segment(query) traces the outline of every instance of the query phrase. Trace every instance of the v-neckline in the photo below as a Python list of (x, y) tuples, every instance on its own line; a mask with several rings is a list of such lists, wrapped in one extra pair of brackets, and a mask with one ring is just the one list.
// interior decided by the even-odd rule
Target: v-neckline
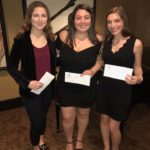
[(60, 38), (59, 36), (59, 40), (65, 45), (69, 48), (74, 52), (78, 54), (79, 53), (81, 53), (97, 45), (91, 45), (91, 46), (86, 48), (79, 51), (78, 51), (73, 48), (72, 48), (67, 44), (63, 42)]
[(80, 53), (85, 51), (95, 46), (96, 45), (93, 45), (84, 49), (83, 49), (79, 51), (75, 50), (75, 49), (70, 47), (70, 46), (66, 44), (70, 49), (76, 53)]
[(113, 52), (112, 47), (112, 39), (111, 42), (111, 53), (114, 54), (118, 53), (128, 42), (129, 39), (131, 39), (131, 36), (129, 36), (126, 40), (126, 42), (119, 48), (118, 49), (118, 50)]

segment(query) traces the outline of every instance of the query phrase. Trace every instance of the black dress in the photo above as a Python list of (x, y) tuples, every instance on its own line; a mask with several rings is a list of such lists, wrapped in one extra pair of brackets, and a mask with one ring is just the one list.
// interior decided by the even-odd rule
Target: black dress
[[(127, 117), (131, 101), (132, 91), (132, 86), (128, 84), (124, 81), (111, 78), (102, 76), (99, 83), (98, 94), (98, 96), (96, 102), (96, 111), (102, 114), (105, 114), (116, 120), (121, 121), (125, 120)], [(131, 36), (122, 47), (118, 51), (114, 53), (111, 51), (112, 39), (111, 39), (105, 43), (104, 48), (103, 55), (103, 59), (106, 65), (107, 64), (108, 64), (120, 66), (131, 68), (133, 68), (134, 62), (134, 54), (133, 50), (135, 41), (135, 38)]]
[(100, 47), (100, 45), (102, 44), (98, 43), (97, 44), (79, 52), (77, 52), (66, 44), (64, 44), (58, 36), (56, 42), (56, 47), (59, 49), (60, 53), (59, 61), (60, 63), (60, 69), (57, 80), (57, 91), (56, 95), (61, 106), (65, 107), (67, 106), (71, 106), (85, 108), (91, 107), (91, 105), (95, 102), (96, 90), (95, 90), (97, 82), (97, 78), (95, 74), (95, 76), (91, 78), (90, 86), (86, 86), (78, 84), (64, 82), (64, 76), (65, 72), (80, 73), (82, 73), (84, 70), (89, 69), (95, 64), (96, 60)]

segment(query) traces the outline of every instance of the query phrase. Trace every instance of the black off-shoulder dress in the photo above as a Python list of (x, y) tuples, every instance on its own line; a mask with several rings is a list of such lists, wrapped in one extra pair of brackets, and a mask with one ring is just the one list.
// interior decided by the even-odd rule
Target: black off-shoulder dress
[(97, 44), (83, 50), (79, 52), (77, 52), (66, 44), (64, 44), (58, 36), (56, 40), (56, 46), (60, 53), (59, 61), (60, 63), (60, 69), (57, 80), (57, 90), (56, 95), (61, 106), (65, 107), (70, 106), (85, 108), (91, 107), (91, 106), (95, 101), (96, 91), (97, 79), (97, 75), (91, 78), (91, 81), (90, 86), (81, 85), (81, 84), (68, 83), (64, 81), (64, 76), (65, 72), (80, 73), (82, 73), (84, 70), (89, 69), (94, 65), (100, 48), (101, 43), (97, 43)]

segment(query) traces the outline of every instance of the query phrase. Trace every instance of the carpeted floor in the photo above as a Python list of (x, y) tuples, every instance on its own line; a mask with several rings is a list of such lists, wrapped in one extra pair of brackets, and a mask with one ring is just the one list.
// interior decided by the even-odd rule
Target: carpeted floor
[[(13, 109), (5, 111), (0, 112), (0, 150), (32, 150), (32, 147), (29, 141), (28, 131), (29, 129), (29, 124), (26, 112), (25, 111), (24, 107), (20, 107), (20, 108)], [(142, 103), (141, 104), (137, 104), (133, 107), (128, 120), (124, 125), (124, 129), (122, 141), (120, 150), (149, 150), (150, 148), (150, 106), (146, 104)], [(48, 116), (48, 125), (46, 133), (47, 142), (51, 150), (64, 150), (64, 146), (65, 142), (64, 134), (61, 126), (61, 132), (57, 133), (56, 134), (56, 130), (55, 109), (54, 104), (52, 104)], [(85, 146), (85, 150), (102, 150), (103, 144), (102, 146), (102, 141), (99, 129), (99, 123), (97, 114), (92, 110), (90, 118), (90, 122), (88, 128), (85, 138), (84, 142)]]

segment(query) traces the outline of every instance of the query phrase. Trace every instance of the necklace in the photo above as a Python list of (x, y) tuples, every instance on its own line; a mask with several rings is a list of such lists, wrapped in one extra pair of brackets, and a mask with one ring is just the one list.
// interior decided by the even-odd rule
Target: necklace
[(112, 43), (112, 52), (114, 53), (119, 51), (122, 46), (123, 48), (123, 46), (126, 42), (128, 38), (124, 38), (117, 40), (113, 40)]
[(86, 48), (87, 42), (87, 36), (86, 38), (80, 39), (75, 39), (74, 49), (78, 52), (79, 52)]

